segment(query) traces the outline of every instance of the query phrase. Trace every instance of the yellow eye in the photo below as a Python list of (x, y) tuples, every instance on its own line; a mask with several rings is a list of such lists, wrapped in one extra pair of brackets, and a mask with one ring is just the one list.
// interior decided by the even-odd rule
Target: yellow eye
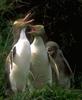
[(19, 22), (17, 21), (15, 21), (14, 24), (15, 25)]

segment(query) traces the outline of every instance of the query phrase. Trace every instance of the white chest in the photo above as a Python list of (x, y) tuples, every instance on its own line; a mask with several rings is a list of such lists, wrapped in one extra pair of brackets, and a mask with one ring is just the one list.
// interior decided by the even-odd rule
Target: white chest
[(31, 70), (35, 78), (36, 82), (35, 83), (37, 88), (39, 84), (40, 85), (41, 81), (42, 83), (43, 84), (48, 83), (52, 81), (52, 76), (51, 67), (49, 65), (47, 53), (46, 49), (42, 40), (41, 39), (39, 40), (34, 41), (31, 45), (31, 61), (32, 63)]
[(16, 48), (16, 53), (13, 59), (12, 66), (12, 70), (11, 68), (10, 73), (9, 77), (10, 75), (10, 80), (13, 91), (17, 90), (18, 89), (22, 90), (22, 88), (23, 90), (26, 84), (26, 78), (28, 74), (30, 69), (31, 57), (31, 53), (30, 44), (26, 37), (24, 36), (26, 35), (22, 36), (24, 33), (20, 33), (22, 34), (20, 38), (16, 44), (14, 45)]

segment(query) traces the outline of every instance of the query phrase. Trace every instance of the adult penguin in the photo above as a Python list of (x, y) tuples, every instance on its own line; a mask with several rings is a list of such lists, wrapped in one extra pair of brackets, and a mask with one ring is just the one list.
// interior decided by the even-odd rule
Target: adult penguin
[(30, 26), (31, 30), (29, 32), (34, 38), (34, 39), (31, 45), (31, 69), (30, 69), (33, 75), (34, 79), (33, 81), (32, 79), (32, 84), (34, 88), (41, 88), (47, 84), (50, 84), (51, 86), (52, 82), (52, 74), (51, 67), (50, 67), (48, 58), (47, 51), (44, 44), (43, 40), (41, 36), (45, 33), (44, 26), (42, 25), (34, 25)]
[(26, 32), (26, 26), (28, 29), (28, 24), (29, 24), (34, 20), (32, 19), (33, 20), (28, 20), (28, 18), (30, 15), (29, 13), (25, 18), (19, 19), (14, 22), (13, 27), (15, 28), (14, 35), (15, 33), (14, 37), (15, 36), (14, 40), (14, 44), (6, 60), (6, 68), (5, 66), (6, 71), (7, 85), (7, 87), (11, 87), (10, 88), (13, 92), (20, 91), (24, 91), (26, 86), (26, 83), (28, 75), (30, 69), (31, 57), (31, 53), (30, 44), (27, 38), (26, 34), (25, 30)]

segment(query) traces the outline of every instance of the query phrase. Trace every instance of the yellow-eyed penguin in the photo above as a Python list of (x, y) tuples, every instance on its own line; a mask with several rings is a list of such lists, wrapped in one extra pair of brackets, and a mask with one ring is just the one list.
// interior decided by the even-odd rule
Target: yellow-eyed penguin
[(26, 31), (25, 33), (26, 27), (26, 25), (28, 29), (28, 24), (32, 22), (34, 20), (27, 20), (26, 22), (26, 19), (28, 19), (29, 13), (25, 18), (17, 20), (14, 22), (14, 26), (16, 29), (16, 33), (14, 33), (16, 38), (14, 42), (14, 45), (11, 50), (6, 60), (6, 73), (8, 80), (9, 83), (6, 84), (11, 86), (11, 90), (14, 92), (19, 91), (24, 91), (26, 86), (27, 77), (30, 69), (31, 57), (31, 51), (30, 44), (26, 36)]
[(29, 33), (33, 36), (34, 36), (34, 39), (31, 45), (31, 69), (30, 69), (33, 75), (34, 79), (32, 82), (33, 87), (36, 88), (41, 88), (45, 85), (48, 84), (52, 84), (52, 73), (51, 68), (49, 64), (48, 58), (47, 51), (44, 44), (42, 37), (41, 37), (44, 33), (45, 32), (44, 27), (43, 25), (33, 25), (32, 24), (31, 29)]
[(53, 57), (54, 62), (57, 67), (59, 72), (59, 77), (58, 75), (59, 79), (56, 78), (58, 77), (56, 77), (54, 69), (52, 69), (52, 71), (53, 81), (56, 82), (61, 86), (66, 88), (70, 88), (70, 81), (73, 75), (73, 73), (68, 62), (64, 56), (62, 52), (59, 47), (59, 46), (56, 42), (52, 41), (48, 41), (46, 44), (46, 48), (49, 55), (51, 55), (52, 59)]

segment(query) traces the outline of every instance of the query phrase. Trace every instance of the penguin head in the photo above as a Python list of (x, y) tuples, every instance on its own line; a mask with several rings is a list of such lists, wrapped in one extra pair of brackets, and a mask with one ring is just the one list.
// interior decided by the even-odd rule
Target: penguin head
[[(29, 18), (33, 15), (30, 13), (28, 13), (24, 18), (18, 19), (14, 21), (13, 26), (13, 35), (15, 43), (19, 38), (20, 34), (20, 32), (23, 28), (27, 28), (25, 29), (29, 30), (29, 25), (33, 23), (32, 22), (35, 20), (33, 19), (30, 20)], [(26, 32), (26, 34), (27, 34), (27, 33)]]
[(52, 41), (48, 41), (46, 44), (46, 48), (48, 53), (53, 57), (55, 57), (58, 51), (59, 47), (59, 46), (56, 42)]
[(29, 20), (29, 19), (31, 15), (31, 13), (28, 14), (23, 18), (15, 20), (13, 24), (13, 27), (20, 28), (22, 28), (28, 26), (29, 28), (29, 24), (30, 24), (35, 20), (33, 19)]
[(27, 32), (34, 36), (42, 36), (45, 32), (44, 26), (42, 25), (30, 25), (30, 30), (31, 31)]

